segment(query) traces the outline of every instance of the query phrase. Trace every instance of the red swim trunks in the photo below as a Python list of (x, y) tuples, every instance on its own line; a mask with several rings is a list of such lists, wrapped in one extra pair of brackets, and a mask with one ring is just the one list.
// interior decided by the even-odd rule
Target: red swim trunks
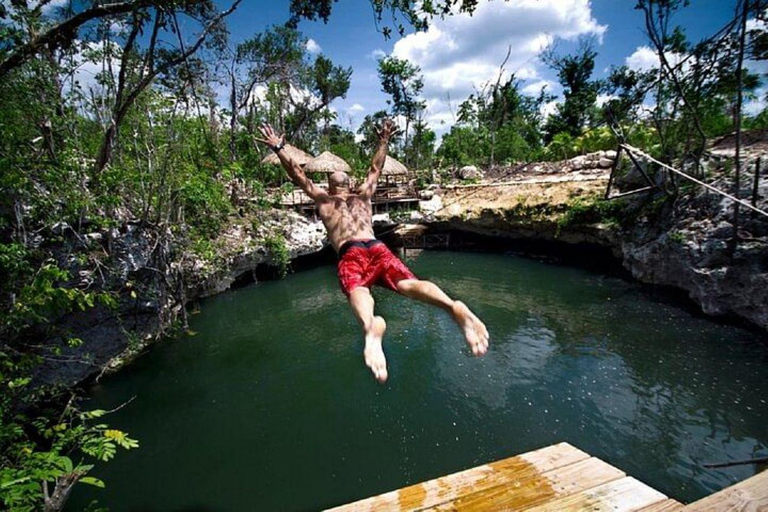
[(359, 286), (364, 286), (369, 288), (375, 284), (397, 291), (397, 285), (401, 280), (410, 279), (416, 279), (416, 277), (399, 258), (392, 253), (382, 241), (373, 239), (374, 240), (361, 241), (355, 240), (346, 242), (340, 249), (340, 259), (337, 267), (340, 285), (343, 292), (348, 296), (353, 289)]

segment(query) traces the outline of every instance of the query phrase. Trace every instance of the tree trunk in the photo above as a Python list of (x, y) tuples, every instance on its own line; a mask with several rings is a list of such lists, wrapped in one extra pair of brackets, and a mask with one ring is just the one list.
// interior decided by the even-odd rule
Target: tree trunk
[(229, 144), (230, 148), (230, 155), (231, 161), (235, 161), (237, 156), (236, 145), (236, 133), (238, 110), (236, 87), (236, 81), (234, 71), (232, 71), (230, 77), (231, 77), (230, 104), (231, 111), (230, 128), (230, 140)]
[(44, 512), (60, 512), (64, 507), (74, 486), (83, 474), (76, 472), (72, 472), (56, 479), (56, 485), (53, 492), (49, 497), (48, 490), (48, 486), (46, 481), (43, 482), (44, 500)]
[[(735, 168), (735, 184), (734, 197), (740, 198), (741, 153), (742, 132), (743, 80), (743, 66), (747, 26), (749, 7), (749, 0), (743, 0), (739, 47), (739, 51), (737, 69), (737, 75), (738, 83), (737, 88), (736, 121)], [(739, 203), (735, 201), (733, 215), (733, 236), (731, 242), (731, 255), (734, 252), (738, 243), (738, 235), (740, 216)]]

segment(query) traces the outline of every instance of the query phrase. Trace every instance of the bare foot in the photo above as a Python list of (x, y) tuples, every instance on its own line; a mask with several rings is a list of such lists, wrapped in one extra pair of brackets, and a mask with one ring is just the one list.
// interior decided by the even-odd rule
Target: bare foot
[(483, 323), (476, 315), (473, 314), (465, 304), (459, 301), (455, 301), (452, 307), (452, 312), (455, 320), (463, 330), (467, 344), (475, 356), (480, 356), (487, 352), (489, 344), (489, 335), (487, 329)]
[(365, 340), (364, 357), (366, 365), (370, 368), (377, 381), (383, 383), (387, 380), (388, 375), (385, 356), (382, 347), (382, 339), (386, 329), (386, 322), (381, 316), (375, 316), (372, 321), (372, 327)]

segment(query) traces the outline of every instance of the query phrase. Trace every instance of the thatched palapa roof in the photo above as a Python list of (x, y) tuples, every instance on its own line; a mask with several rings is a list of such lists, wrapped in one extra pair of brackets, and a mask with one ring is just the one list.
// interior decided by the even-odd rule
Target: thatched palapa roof
[(328, 151), (324, 151), (321, 155), (311, 160), (304, 168), (304, 172), (324, 173), (329, 174), (340, 171), (347, 173), (351, 173), (352, 171), (351, 167), (341, 158)]
[(408, 169), (400, 162), (393, 157), (387, 156), (385, 162), (382, 172), (383, 175), (408, 175)]
[[(281, 151), (285, 151), (292, 159), (302, 166), (306, 165), (313, 157), (300, 149), (287, 143)], [(270, 152), (261, 162), (265, 164), (280, 165), (281, 163), (276, 153)]]

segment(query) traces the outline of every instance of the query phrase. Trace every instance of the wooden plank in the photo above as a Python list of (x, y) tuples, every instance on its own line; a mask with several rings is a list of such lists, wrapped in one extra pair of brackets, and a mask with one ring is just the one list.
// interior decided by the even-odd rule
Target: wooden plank
[(567, 443), (561, 443), (549, 447), (463, 471), (457, 473), (386, 493), (332, 509), (336, 512), (422, 509), (452, 500), (470, 492), (491, 488), (513, 481), (531, 478), (554, 469), (588, 459), (588, 455)]
[(687, 512), (755, 511), (763, 511), (768, 510), (768, 471), (763, 472), (737, 484), (687, 506), (681, 510)]
[(684, 506), (683, 504), (675, 500), (671, 499), (668, 499), (641, 509), (640, 512), (676, 512), (681, 510)]
[(655, 503), (666, 500), (666, 496), (631, 477), (626, 477), (572, 495), (550, 501), (544, 504), (526, 510), (541, 512), (585, 511), (596, 512), (625, 512), (638, 511)]
[(475, 491), (429, 510), (450, 511), (517, 510), (522, 510), (589, 489), (625, 477), (623, 472), (596, 458), (591, 458), (570, 465), (559, 467), (542, 474), (527, 476), (489, 489)]

